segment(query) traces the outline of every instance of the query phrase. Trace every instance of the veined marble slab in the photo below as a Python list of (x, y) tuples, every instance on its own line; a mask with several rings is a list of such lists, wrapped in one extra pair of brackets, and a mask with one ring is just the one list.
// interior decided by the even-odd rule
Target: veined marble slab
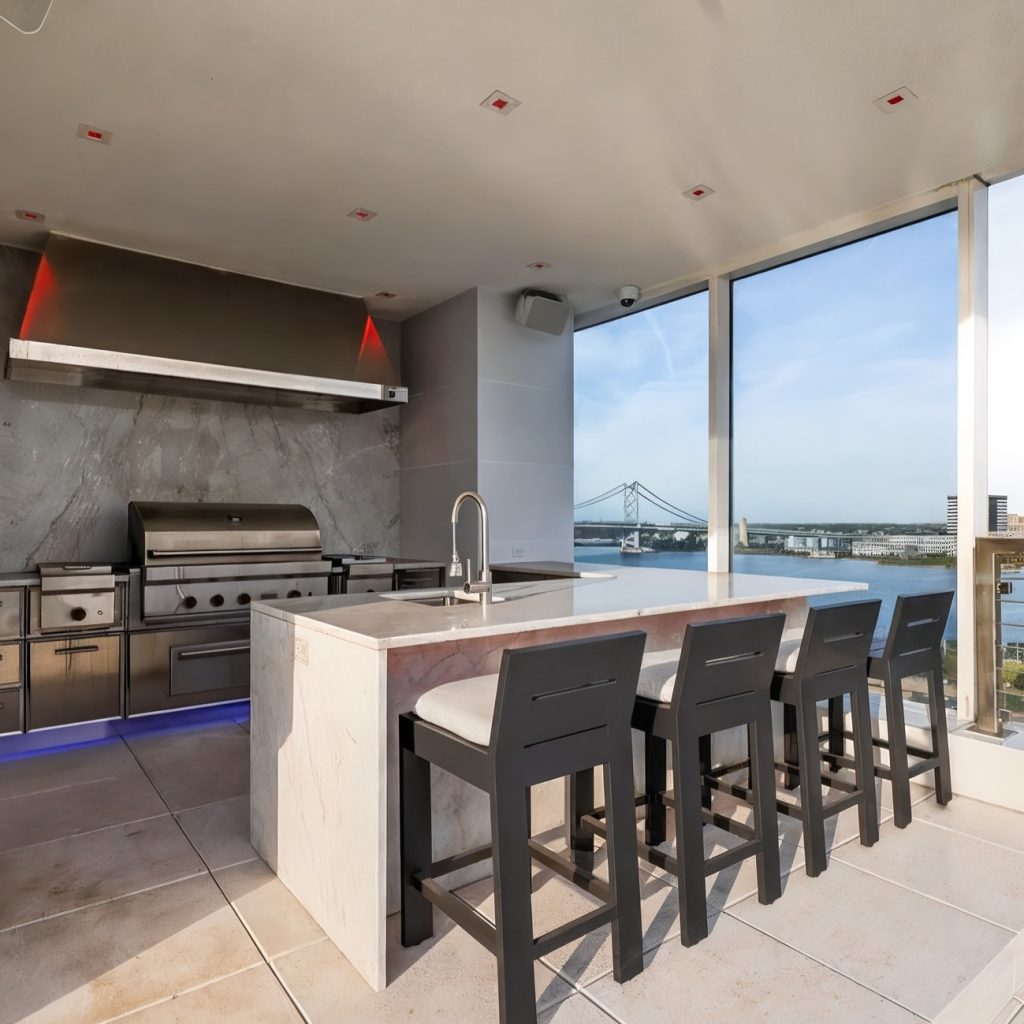
[(579, 578), (494, 585), (494, 593), (506, 600), (489, 605), (465, 602), (453, 607), (436, 607), (416, 603), (416, 598), (429, 598), (431, 591), (416, 591), (414, 597), (390, 597), (377, 594), (341, 595), (252, 604), (254, 610), (377, 650), (568, 626), (788, 600), (866, 589), (863, 583), (740, 574), (588, 565), (585, 575)]
[[(687, 622), (773, 611), (785, 611), (792, 627), (806, 616), (806, 596), (863, 589), (863, 585), (765, 577), (617, 568), (615, 576), (499, 586), (509, 601), (489, 606), (432, 607), (371, 595), (254, 604), (252, 617), (251, 830), (253, 845), (376, 991), (388, 984), (384, 920), (398, 909), (397, 716), (411, 709), (422, 693), (446, 681), (496, 672), (504, 649), (638, 628), (647, 631), (647, 650), (679, 648)], [(433, 849), (435, 861), (486, 842), (490, 833), (487, 795), (436, 769), (432, 771)], [(533, 788), (534, 830), (540, 832), (564, 822), (564, 786), (556, 780)], [(487, 874), (487, 861), (468, 871)]]

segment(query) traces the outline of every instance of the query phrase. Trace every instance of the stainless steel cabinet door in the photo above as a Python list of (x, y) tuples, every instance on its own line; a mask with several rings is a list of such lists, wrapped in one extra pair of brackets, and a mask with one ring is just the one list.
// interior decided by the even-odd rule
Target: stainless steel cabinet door
[(22, 731), (21, 714), (21, 698), (22, 692), (20, 686), (11, 688), (0, 688), (0, 734), (14, 733)]
[(24, 635), (22, 616), (23, 612), (23, 592), (19, 589), (0, 589), (0, 639), (16, 638)]
[(8, 644), (0, 644), (0, 686), (12, 686), (21, 684), (21, 643), (10, 643)]
[(117, 717), (121, 711), (121, 649), (122, 637), (118, 636), (87, 637), (29, 643), (29, 685), (28, 728), (33, 729)]

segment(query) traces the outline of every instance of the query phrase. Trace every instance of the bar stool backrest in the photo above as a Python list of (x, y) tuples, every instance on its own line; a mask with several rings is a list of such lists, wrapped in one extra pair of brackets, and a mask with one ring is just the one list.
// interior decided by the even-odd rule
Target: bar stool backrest
[[(589, 749), (591, 739), (603, 744), (607, 729), (629, 729), (646, 638), (644, 631), (633, 631), (619, 634), (506, 650), (501, 661), (490, 746), (494, 758), (524, 761), (524, 752), (543, 758), (545, 744), (577, 735)], [(560, 749), (568, 753), (572, 744), (558, 744)]]
[(898, 597), (885, 646), (885, 657), (889, 659), (940, 651), (944, 634), (954, 595), (952, 591)]
[(785, 614), (767, 614), (686, 625), (673, 696), (673, 708), (684, 712), (701, 706), (742, 696), (766, 694), (770, 688), (786, 618)]
[(879, 599), (810, 608), (794, 675), (803, 680), (845, 671), (866, 672), (867, 661), (881, 604)]

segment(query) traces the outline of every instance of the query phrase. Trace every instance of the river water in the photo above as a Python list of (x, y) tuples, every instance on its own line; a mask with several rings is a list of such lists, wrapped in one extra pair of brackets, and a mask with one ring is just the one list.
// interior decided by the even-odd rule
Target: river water
[[(898, 595), (956, 589), (956, 569), (936, 566), (894, 565), (859, 559), (816, 559), (797, 556), (735, 554), (733, 570), (740, 573), (868, 583), (870, 595), (882, 601), (876, 635), (885, 636)], [(636, 567), (686, 569), (706, 571), (706, 552), (656, 552), (639, 555), (622, 555), (617, 546), (584, 546), (573, 549), (575, 561)], [(819, 605), (854, 600), (868, 594), (860, 591), (809, 599), (811, 604)], [(956, 639), (956, 605), (954, 601), (945, 635), (946, 639)]]

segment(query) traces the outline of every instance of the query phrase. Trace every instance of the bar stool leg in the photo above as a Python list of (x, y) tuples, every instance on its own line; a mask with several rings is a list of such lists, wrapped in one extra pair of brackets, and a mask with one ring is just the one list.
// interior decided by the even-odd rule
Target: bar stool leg
[(681, 941), (684, 946), (692, 946), (709, 935), (708, 928), (705, 883), (705, 867), (701, 795), (699, 737), (680, 728), (673, 744), (673, 770), (674, 776), (676, 844), (681, 930)]
[(934, 772), (935, 793), (937, 804), (946, 805), (952, 800), (952, 794), (947, 723), (945, 710), (943, 673), (940, 664), (929, 673), (929, 709), (932, 749), (939, 762)]
[(532, 882), (528, 816), (529, 789), (511, 781), (507, 786), (497, 787), (491, 799), (491, 824), (492, 830), (499, 1017), (500, 1024), (536, 1024), (536, 999), (534, 979), (533, 932), (531, 897)]
[(612, 890), (612, 899), (619, 910), (611, 925), (614, 979), (621, 984), (638, 975), (643, 970), (643, 935), (640, 904), (639, 873), (636, 852), (636, 828), (631, 739), (627, 736), (604, 769), (604, 781), (607, 798), (607, 845), (609, 880)]
[(400, 750), (400, 833), (401, 885), (401, 943), (406, 947), (416, 945), (433, 936), (433, 907), (412, 882), (412, 876), (419, 871), (429, 873), (432, 865), (432, 839), (430, 765), (402, 743)]
[(874, 779), (874, 769), (873, 748), (867, 685), (851, 692), (851, 700), (853, 716), (853, 736), (856, 783), (863, 795), (859, 805), (859, 819), (860, 841), (863, 846), (872, 846), (879, 838), (878, 812)]
[[(832, 698), (828, 701), (828, 749), (829, 753), (841, 756), (845, 754), (844, 719), (844, 702), (842, 697)], [(830, 764), (830, 769), (834, 771), (834, 767)]]
[(650, 733), (644, 734), (645, 782), (645, 810), (644, 841), (649, 846), (659, 845), (666, 840), (666, 808), (663, 802), (663, 797), (667, 790), (667, 741)]
[(892, 671), (887, 670), (883, 681), (885, 698), (889, 749), (889, 766), (891, 778), (895, 826), (899, 828), (906, 828), (912, 819), (910, 788), (909, 761), (901, 679), (896, 677)]
[(778, 843), (778, 822), (776, 806), (772, 718), (769, 712), (758, 717), (757, 721), (748, 725), (748, 740), (751, 769), (751, 786), (753, 790), (753, 817), (756, 834), (763, 844), (763, 849), (755, 857), (758, 882), (759, 903), (770, 904), (781, 896), (781, 876)]
[(710, 809), (711, 805), (711, 789), (703, 784), (704, 775), (710, 775), (712, 767), (711, 746), (711, 735), (700, 736), (698, 743), (700, 759), (701, 785), (701, 802), (703, 807)]
[(818, 743), (818, 712), (816, 702), (801, 697), (797, 712), (797, 740), (799, 755), (802, 820), (807, 874), (812, 877), (819, 875), (827, 867), (825, 844), (823, 806), (821, 787), (821, 761)]
[(566, 816), (569, 852), (573, 862), (588, 869), (592, 868), (594, 848), (594, 836), (580, 824), (582, 816), (592, 812), (595, 808), (594, 785), (594, 769), (573, 773), (569, 778), (566, 793)]
[[(784, 760), (789, 764), (799, 764), (799, 748), (797, 736), (797, 722), (796, 707), (789, 704), (783, 704), (784, 753)], [(799, 777), (797, 772), (787, 768), (785, 772), (784, 786), (786, 790), (794, 790), (799, 784)]]

